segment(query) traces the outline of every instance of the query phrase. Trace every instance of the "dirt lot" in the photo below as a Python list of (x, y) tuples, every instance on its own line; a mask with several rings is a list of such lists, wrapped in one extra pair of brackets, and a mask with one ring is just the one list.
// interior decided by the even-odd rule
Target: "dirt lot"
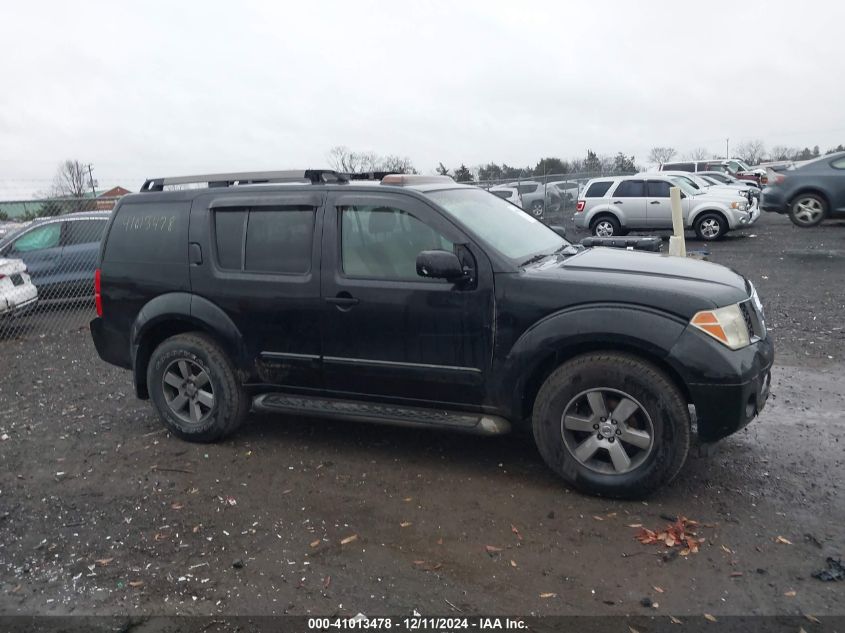
[[(692, 456), (678, 481), (646, 502), (616, 502), (587, 497), (567, 489), (546, 469), (529, 440), (512, 437), (487, 439), (415, 430), (255, 415), (232, 440), (208, 447), (184, 443), (163, 432), (149, 404), (133, 398), (130, 374), (99, 362), (84, 328), (0, 343), (0, 614), (410, 614), (505, 613), (532, 614), (772, 614), (845, 615), (845, 582), (822, 582), (810, 576), (831, 556), (845, 556), (845, 389), (842, 382), (845, 369), (845, 224), (830, 224), (815, 230), (794, 230), (785, 218), (765, 217), (754, 228), (709, 247), (712, 260), (735, 268), (752, 278), (763, 298), (778, 353), (771, 400), (761, 418), (705, 456)], [(635, 540), (636, 524), (658, 529), (680, 514), (699, 521), (700, 552), (686, 556)]]

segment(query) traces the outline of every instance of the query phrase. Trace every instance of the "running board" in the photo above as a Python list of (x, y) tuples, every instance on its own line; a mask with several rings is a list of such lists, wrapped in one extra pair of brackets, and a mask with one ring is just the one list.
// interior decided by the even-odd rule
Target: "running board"
[(508, 433), (511, 427), (510, 423), (502, 417), (477, 413), (371, 403), (365, 402), (300, 396), (272, 393), (257, 396), (253, 400), (253, 408), (258, 411), (288, 413), (405, 426), (437, 428), (482, 435), (500, 435)]

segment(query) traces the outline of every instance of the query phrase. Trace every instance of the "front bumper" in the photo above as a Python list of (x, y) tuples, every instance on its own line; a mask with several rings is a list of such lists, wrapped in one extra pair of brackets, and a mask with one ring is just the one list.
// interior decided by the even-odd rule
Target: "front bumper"
[(779, 213), (786, 213), (788, 209), (786, 198), (779, 189), (772, 187), (765, 187), (761, 193), (759, 206), (763, 211)]
[(761, 214), (759, 208), (756, 204), (751, 206), (747, 213), (742, 217), (740, 217), (737, 224), (737, 228), (747, 227), (753, 225), (759, 218)]
[(704, 441), (716, 441), (741, 429), (757, 416), (764, 407), (770, 393), (771, 371), (774, 359), (774, 347), (768, 336), (740, 350), (732, 350), (689, 326), (670, 351), (669, 362), (683, 377), (696, 410), (699, 437)]

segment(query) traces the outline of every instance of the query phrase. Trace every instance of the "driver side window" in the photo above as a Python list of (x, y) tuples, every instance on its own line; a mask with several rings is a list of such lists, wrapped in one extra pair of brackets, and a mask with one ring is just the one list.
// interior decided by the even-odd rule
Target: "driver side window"
[(439, 250), (454, 251), (454, 244), (410, 213), (398, 208), (386, 206), (346, 206), (339, 209), (341, 221), (341, 256), (343, 272), (347, 276), (374, 279), (417, 281), (427, 281), (416, 274), (416, 257), (423, 250)]
[(61, 230), (61, 223), (57, 222), (33, 229), (13, 242), (12, 252), (23, 253), (42, 250), (59, 246)]

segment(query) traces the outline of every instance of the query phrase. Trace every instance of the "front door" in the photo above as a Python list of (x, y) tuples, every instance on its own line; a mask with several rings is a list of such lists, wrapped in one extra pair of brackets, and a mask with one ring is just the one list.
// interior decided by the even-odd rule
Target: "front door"
[(643, 180), (622, 180), (612, 195), (612, 207), (622, 219), (622, 224), (628, 228), (634, 228), (650, 226), (647, 222), (647, 218), (645, 190), (645, 184)]
[(24, 261), (33, 284), (37, 287), (40, 299), (53, 299), (62, 297), (62, 278), (60, 265), (62, 248), (61, 243), (62, 222), (50, 222), (28, 230), (3, 251), (0, 256), (13, 259), (20, 259)]
[[(466, 239), (459, 230), (433, 208), (416, 198), (393, 193), (341, 193), (331, 194), (327, 202), (323, 239), (322, 295), (325, 303), (323, 310), (323, 367), (325, 388), (337, 396), (386, 399), (402, 402), (473, 408), (484, 404), (484, 380), (490, 369), (493, 339), (493, 291), (492, 268), (483, 253)], [(459, 284), (417, 276), (416, 257), (423, 250), (453, 250), (475, 270), (473, 283)]]
[(191, 309), (195, 313), (218, 309), (232, 322), (243, 345), (246, 364), (254, 369), (252, 379), (267, 384), (300, 390), (319, 390), (321, 386), (319, 321), (322, 304), (319, 293), (320, 275), (319, 232), (323, 193), (292, 191), (288, 193), (258, 193), (242, 196), (208, 194), (195, 199), (192, 206), (190, 228), (191, 287), (194, 298)]

